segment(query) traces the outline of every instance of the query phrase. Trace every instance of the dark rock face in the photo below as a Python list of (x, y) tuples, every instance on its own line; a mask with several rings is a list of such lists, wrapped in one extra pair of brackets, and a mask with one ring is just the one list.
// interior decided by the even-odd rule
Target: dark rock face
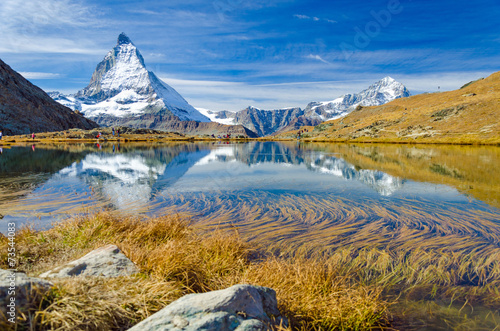
[(80, 115), (75, 113), (68, 108), (56, 102), (42, 90), (31, 83), (0, 60), (0, 128), (5, 135), (28, 134), (32, 132), (42, 132), (59, 131), (72, 128), (91, 129), (99, 126), (96, 123)]
[(285, 132), (295, 130), (297, 130), (304, 126), (314, 126), (318, 125), (323, 122), (322, 120), (318, 118), (313, 118), (304, 116), (300, 116), (297, 118), (292, 120), (287, 126), (282, 128), (278, 131), (272, 134), (275, 135)]
[[(179, 121), (158, 119), (161, 124), (159, 129), (162, 130), (174, 132), (180, 132), (185, 134), (202, 135), (224, 135), (231, 134), (232, 138), (240, 136), (251, 138), (255, 138), (260, 137), (255, 132), (242, 125), (225, 125), (215, 122)], [(154, 120), (158, 120), (156, 117)]]
[(225, 125), (215, 122), (180, 121), (177, 117), (166, 112), (163, 114), (144, 114), (138, 117), (132, 118), (115, 118), (103, 116), (102, 118), (95, 118), (98, 122), (107, 127), (118, 126), (145, 129), (151, 129), (163, 131), (174, 132), (190, 135), (222, 135), (231, 134), (233, 137), (242, 136), (250, 138), (255, 138), (259, 137), (255, 132), (241, 125)]
[(236, 113), (235, 118), (235, 122), (244, 126), (255, 132), (260, 136), (266, 136), (278, 131), (287, 126), (292, 122), (292, 121), (305, 114), (301, 108), (290, 108), (274, 110), (263, 110), (252, 107), (249, 107)]

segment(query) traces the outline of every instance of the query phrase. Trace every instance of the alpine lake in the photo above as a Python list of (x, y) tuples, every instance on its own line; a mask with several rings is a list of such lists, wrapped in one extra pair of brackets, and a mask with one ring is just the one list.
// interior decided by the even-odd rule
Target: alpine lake
[[(356, 252), (372, 249), (387, 252), (411, 252), (416, 250), (427, 254), (469, 257), (477, 262), (481, 277), (459, 281), (455, 284), (461, 288), (490, 287), (491, 293), (498, 292), (500, 260), (500, 147), (488, 146), (345, 144), (290, 142), (245, 142), (212, 141), (153, 144), (127, 143), (30, 145), (3, 147), (0, 156), (0, 230), (5, 233), (8, 222), (16, 222), (18, 227), (29, 224), (38, 229), (46, 228), (70, 215), (92, 213), (104, 210), (118, 214), (152, 216), (167, 214), (184, 214), (197, 226), (207, 230), (218, 228), (236, 229), (243, 238), (269, 248), (276, 256), (291, 255), (298, 251), (330, 255), (341, 249)], [(491, 330), (500, 328), (500, 306), (498, 299), (490, 300), (479, 293), (475, 302), (439, 298), (425, 293), (407, 293), (407, 297), (399, 300), (399, 310), (427, 312), (412, 316), (412, 326), (401, 327), (408, 330)], [(448, 311), (434, 318), (430, 315), (437, 310)]]

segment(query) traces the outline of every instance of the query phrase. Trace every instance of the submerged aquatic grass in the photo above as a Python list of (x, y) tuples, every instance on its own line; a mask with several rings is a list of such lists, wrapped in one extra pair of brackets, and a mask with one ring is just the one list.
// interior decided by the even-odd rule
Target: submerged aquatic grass
[[(443, 318), (455, 317), (455, 323), (477, 327), (491, 327), (498, 317), (500, 269), (498, 255), (486, 256), (483, 250), (465, 251), (461, 245), (437, 249), (415, 244), (412, 248), (392, 246), (381, 247), (366, 245), (362, 247), (348, 243), (313, 252), (306, 246), (278, 250), (274, 246), (267, 250), (257, 242), (246, 242), (234, 227), (210, 229), (191, 223), (189, 218), (177, 215), (145, 219), (118, 217), (110, 212), (77, 217), (58, 224), (46, 231), (38, 231), (25, 226), (17, 235), (19, 269), (35, 275), (75, 258), (105, 244), (116, 243), (142, 270), (138, 276), (115, 279), (86, 279), (55, 280), (55, 287), (38, 307), (34, 307), (22, 316), (20, 322), (34, 330), (67, 330), (70, 325), (72, 330), (114, 330), (125, 329), (157, 311), (183, 294), (221, 289), (241, 282), (271, 287), (276, 290), (281, 311), (289, 317), (292, 330), (356, 329), (361, 330), (415, 324), (414, 319), (421, 320), (428, 308), (423, 302), (440, 302), (451, 309), (434, 309), (433, 318), (442, 322)], [(490, 307), (484, 320), (479, 320), (468, 307)], [(465, 307), (463, 310), (452, 308), (451, 304)], [(1, 239), (2, 247), (8, 243), (5, 239)], [(0, 256), (3, 265), (5, 256)]]

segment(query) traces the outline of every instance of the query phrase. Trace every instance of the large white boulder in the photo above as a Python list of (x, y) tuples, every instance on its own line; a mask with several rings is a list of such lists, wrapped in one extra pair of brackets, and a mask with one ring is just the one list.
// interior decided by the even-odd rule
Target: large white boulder
[(59, 278), (77, 276), (100, 276), (109, 277), (130, 276), (140, 271), (135, 264), (122, 253), (116, 245), (107, 245), (109, 246), (102, 247), (91, 252), (79, 259), (70, 262), (64, 265), (41, 274), (40, 277), (47, 278)]
[(175, 301), (160, 311), (131, 328), (129, 331), (178, 330), (188, 331), (193, 330), (219, 331), (234, 330), (239, 331), (262, 330), (270, 330), (272, 324), (286, 324), (286, 319), (282, 318), (277, 307), (276, 292), (272, 289), (258, 286), (244, 285), (236, 285), (226, 289), (198, 294), (189, 294)]

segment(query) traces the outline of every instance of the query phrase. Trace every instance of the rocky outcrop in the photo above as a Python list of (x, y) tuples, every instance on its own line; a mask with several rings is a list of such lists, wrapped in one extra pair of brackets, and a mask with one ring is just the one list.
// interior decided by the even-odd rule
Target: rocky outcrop
[(52, 283), (46, 280), (38, 278), (30, 277), (23, 273), (0, 269), (0, 313), (5, 314), (7, 318), (9, 318), (17, 316), (16, 311), (23, 311), (30, 306), (36, 307), (42, 297), (53, 285)]
[(275, 291), (269, 288), (249, 285), (236, 285), (226, 289), (199, 294), (191, 294), (184, 296), (150, 317), (131, 328), (130, 331), (175, 330), (203, 330), (224, 331), (235, 330), (239, 331), (260, 330), (269, 330), (273, 324), (281, 324), (286, 325), (286, 319), (282, 318), (278, 309)]
[(278, 131), (287, 126), (294, 120), (305, 113), (299, 108), (289, 108), (273, 110), (263, 110), (253, 107), (249, 107), (236, 113), (234, 118), (234, 122), (242, 125), (257, 133), (260, 136), (266, 136)]
[(0, 60), (0, 130), (3, 130), (3, 134), (7, 135), (28, 134), (32, 132), (46, 132), (66, 130), (72, 128), (91, 129), (98, 126), (96, 123), (74, 112), (68, 108), (56, 102), (42, 90), (31, 83), (22, 76)]
[(79, 259), (68, 263), (55, 269), (46, 272), (40, 275), (40, 277), (47, 278), (60, 278), (78, 276), (99, 276), (110, 277), (129, 276), (139, 272), (139, 271), (135, 264), (124, 255), (116, 245), (109, 245), (95, 250), (91, 252)]
[(318, 125), (323, 122), (321, 119), (315, 117), (309, 118), (311, 117), (301, 116), (292, 121), (285, 127), (274, 133), (272, 134), (275, 135), (289, 131), (296, 130), (297, 130), (304, 126), (314, 126)]
[(241, 125), (224, 125), (219, 123), (213, 122), (183, 121), (179, 121), (176, 117), (165, 114), (166, 115), (152, 114), (146, 114), (133, 118), (126, 118), (98, 117), (97, 121), (106, 126), (123, 126), (128, 127), (161, 130), (171, 132), (177, 132), (188, 135), (222, 135), (231, 134), (232, 137), (236, 137), (241, 136), (247, 138), (254, 138), (259, 136), (255, 132)]

